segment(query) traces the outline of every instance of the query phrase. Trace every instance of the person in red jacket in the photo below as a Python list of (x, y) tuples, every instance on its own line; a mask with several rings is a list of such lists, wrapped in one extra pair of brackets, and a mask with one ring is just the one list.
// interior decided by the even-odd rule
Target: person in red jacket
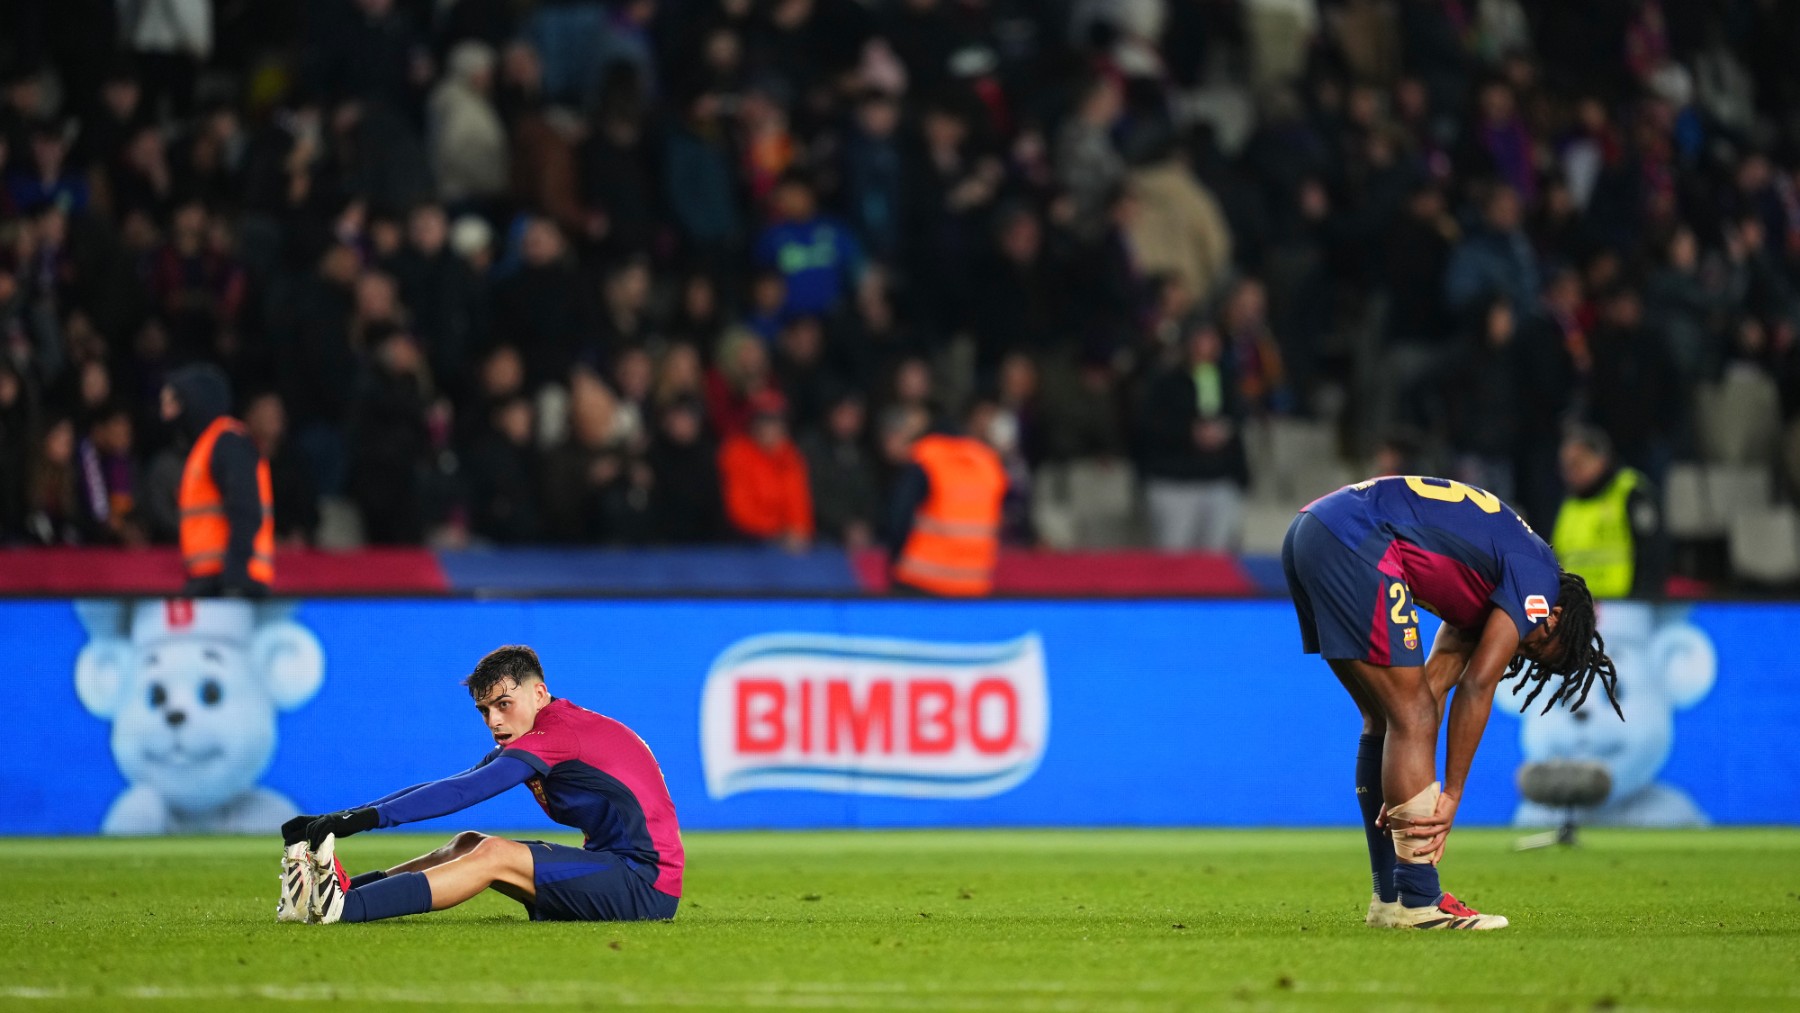
[(778, 542), (791, 551), (803, 551), (810, 545), (814, 528), (812, 500), (805, 460), (788, 433), (785, 399), (779, 392), (764, 390), (752, 400), (752, 416), (748, 431), (727, 438), (719, 453), (719, 468), (727, 517), (733, 529), (744, 536), (761, 541)]

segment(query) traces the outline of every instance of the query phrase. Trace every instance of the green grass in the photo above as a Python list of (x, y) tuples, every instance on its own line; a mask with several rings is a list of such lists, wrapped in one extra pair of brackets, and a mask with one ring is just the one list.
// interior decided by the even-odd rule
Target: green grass
[[(1452, 839), (1445, 884), (1473, 905), (1509, 915), (1514, 927), (1495, 933), (1404, 933), (1363, 927), (1367, 891), (1360, 835), (1345, 832), (1148, 831), (690, 835), (687, 898), (673, 924), (528, 924), (517, 905), (491, 894), (453, 911), (369, 925), (283, 926), (273, 922), (278, 846), (266, 840), (0, 840), (0, 1008), (226, 1010), (258, 1005), (292, 1009), (336, 998), (340, 1009), (646, 1008), (1063, 1011), (1217, 1009), (1800, 1009), (1800, 831), (1586, 832), (1581, 849), (1514, 853), (1506, 831), (1459, 831)], [(395, 862), (439, 842), (434, 838), (372, 833), (342, 846), (351, 871)]]

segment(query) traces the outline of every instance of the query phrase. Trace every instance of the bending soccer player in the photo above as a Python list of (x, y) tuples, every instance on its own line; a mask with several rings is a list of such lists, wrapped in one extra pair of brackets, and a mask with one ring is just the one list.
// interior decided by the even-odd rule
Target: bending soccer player
[[(1308, 505), (1288, 528), (1282, 559), (1307, 653), (1322, 654), (1361, 712), (1364, 724), (1355, 772), (1375, 889), (1366, 920), (1370, 925), (1435, 929), (1497, 929), (1507, 925), (1505, 917), (1477, 912), (1441, 890), (1437, 868), (1500, 680), (1518, 676), (1514, 692), (1535, 681), (1524, 706), (1533, 704), (1553, 676), (1561, 678), (1544, 709), (1563, 703), (1579, 709), (1598, 676), (1613, 704), (1616, 673), (1597, 631), (1594, 601), (1581, 576), (1561, 570), (1550, 547), (1494, 494), (1443, 478), (1397, 477), (1369, 480), (1341, 489)], [(1428, 658), (1423, 654), (1415, 604), (1444, 619)], [(1435, 777), (1438, 735), (1450, 689), (1445, 780)]]
[[(658, 764), (643, 741), (624, 724), (550, 695), (537, 654), (527, 646), (505, 646), (488, 653), (464, 682), (497, 746), (475, 766), (453, 777), (409, 787), (358, 808), (321, 816), (299, 816), (283, 825), (284, 853), (278, 920), (320, 923), (369, 921), (453, 907), (490, 888), (524, 905), (533, 920), (619, 921), (674, 918), (680, 898), (684, 853), (675, 812)], [(583, 848), (463, 832), (435, 851), (395, 867), (348, 878), (335, 854), (338, 839), (367, 830), (392, 827), (458, 812), (520, 784), (527, 785), (551, 819), (584, 832)]]

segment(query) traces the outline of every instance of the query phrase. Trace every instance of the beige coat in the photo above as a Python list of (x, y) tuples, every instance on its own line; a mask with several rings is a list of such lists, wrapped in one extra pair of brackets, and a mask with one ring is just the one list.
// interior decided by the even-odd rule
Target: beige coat
[(1227, 222), (1215, 197), (1180, 160), (1173, 159), (1132, 171), (1129, 182), (1139, 207), (1128, 227), (1128, 238), (1138, 269), (1145, 275), (1165, 274), (1175, 277), (1200, 301), (1206, 301), (1228, 276), (1231, 262), (1231, 236)]

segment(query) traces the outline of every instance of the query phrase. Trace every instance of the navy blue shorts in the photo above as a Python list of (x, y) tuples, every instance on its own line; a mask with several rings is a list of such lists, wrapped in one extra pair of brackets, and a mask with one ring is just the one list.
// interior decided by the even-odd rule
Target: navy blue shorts
[(679, 899), (657, 890), (652, 884), (657, 872), (655, 866), (614, 852), (598, 852), (541, 841), (518, 841), (530, 849), (534, 863), (535, 903), (526, 905), (533, 921), (606, 921), (669, 920), (675, 916)]
[(1331, 659), (1359, 660), (1382, 666), (1422, 666), (1425, 657), (1416, 609), (1404, 579), (1384, 573), (1335, 536), (1318, 518), (1301, 512), (1287, 530), (1282, 551), (1283, 566), (1301, 630), (1304, 650)]

